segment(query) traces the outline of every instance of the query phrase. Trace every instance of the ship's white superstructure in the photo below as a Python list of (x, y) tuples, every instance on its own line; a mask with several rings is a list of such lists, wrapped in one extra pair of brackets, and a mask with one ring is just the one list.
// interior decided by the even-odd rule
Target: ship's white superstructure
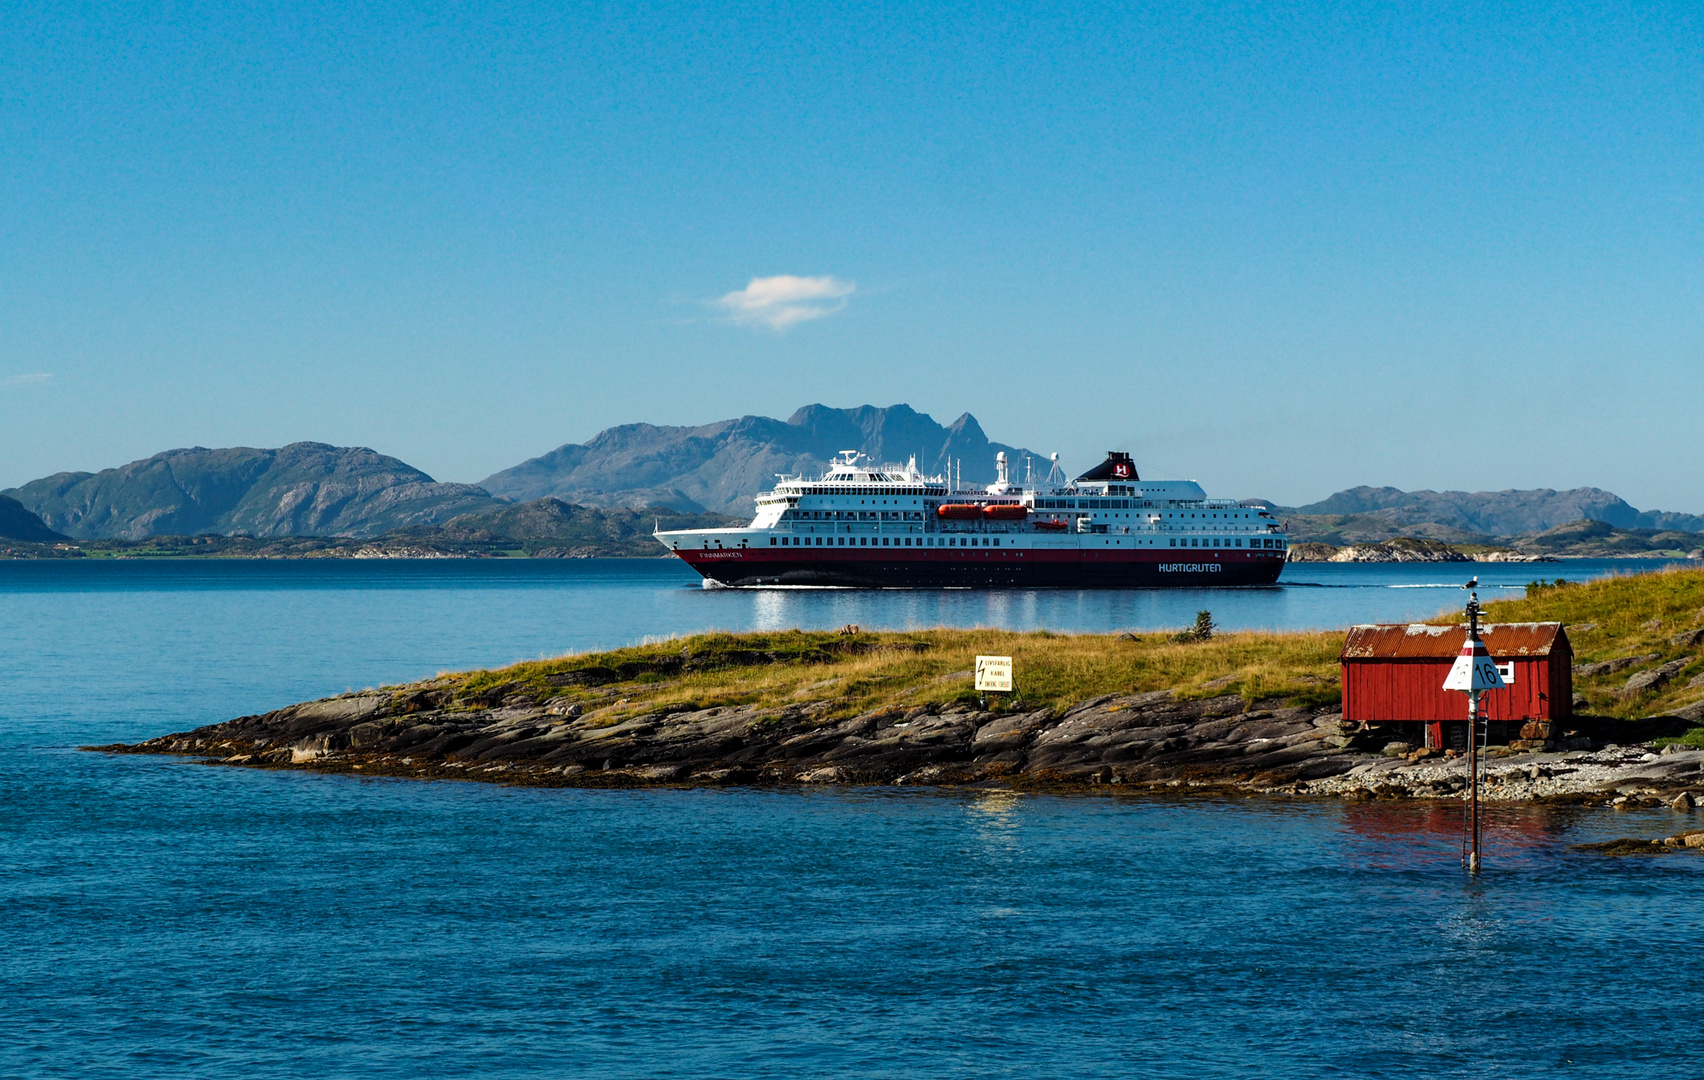
[(809, 584), (883, 586), (1044, 586), (1268, 584), (1277, 579), (1285, 558), (1286, 540), (1281, 524), (1265, 506), (1210, 499), (1195, 481), (1141, 481), (1128, 455), (1116, 454), (1073, 481), (1064, 481), (1054, 466), (1054, 483), (1032, 486), (1015, 482), (1004, 454), (998, 455), (996, 482), (975, 490), (918, 472), (915, 459), (903, 466), (870, 464), (854, 451), (843, 451), (820, 478), (781, 477), (774, 489), (758, 496), (754, 521), (743, 527), (657, 532), (656, 538), (710, 579), (729, 585)]

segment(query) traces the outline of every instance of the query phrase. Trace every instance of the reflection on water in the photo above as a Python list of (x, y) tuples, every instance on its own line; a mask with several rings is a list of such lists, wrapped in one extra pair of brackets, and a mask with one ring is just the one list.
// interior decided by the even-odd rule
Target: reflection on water
[[(1194, 623), (1198, 611), (1209, 610), (1221, 628), (1274, 630), (1335, 627), (1355, 622), (1430, 617), (1445, 605), (1390, 590), (1332, 590), (1297, 586), (1231, 589), (1121, 590), (881, 590), (725, 589), (703, 594), (701, 609), (707, 622), (731, 629), (826, 629), (853, 623), (866, 628), (919, 629), (942, 626), (1097, 632), (1180, 628)], [(1490, 587), (1481, 593), (1496, 596), (1499, 590)]]
[(833, 629), (850, 623), (873, 629), (913, 629), (943, 626), (1098, 632), (1176, 628), (1191, 625), (1203, 609), (1225, 630), (1335, 629), (1358, 623), (1424, 619), (1458, 606), (1463, 575), (1477, 570), (1483, 598), (1517, 597), (1532, 578), (1566, 576), (1572, 581), (1658, 567), (1653, 560), (1585, 560), (1542, 566), (1505, 564), (1292, 564), (1277, 587), (1144, 590), (1001, 590), (701, 589), (699, 577), (677, 560), (516, 560), (216, 560), (151, 563), (136, 561), (0, 561), (0, 593), (17, 605), (42, 604), (48, 618), (76, 613), (119, 621), (143, 610), (199, 622), (200, 633), (223, 632), (204, 621), (231, 618), (241, 634), (261, 619), (304, 624), (313, 636), (348, 634), (360, 640), (391, 639), (400, 633), (451, 643), (442, 653), (445, 667), (467, 657), (483, 663), (618, 646), (707, 630)]
[(1013, 822), (1023, 796), (1016, 792), (1005, 790), (990, 790), (975, 793), (973, 797), (967, 799), (964, 805), (971, 814), (984, 816), (1006, 824)]
[(1269, 587), (1099, 590), (875, 590), (772, 588), (695, 590), (704, 620), (729, 629), (831, 628), (851, 623), (868, 628), (911, 629), (944, 626), (1098, 632), (1179, 628), (1192, 624), (1199, 610), (1211, 611), (1217, 625), (1228, 630), (1336, 629), (1357, 623), (1423, 620), (1457, 607), (1463, 580), (1477, 572), (1481, 597), (1488, 600), (1522, 597), (1526, 583), (1536, 578), (1564, 576), (1577, 581), (1618, 573), (1658, 568), (1655, 562), (1622, 560), (1578, 560), (1563, 564), (1477, 564), (1471, 568), (1456, 564), (1292, 564), (1279, 585)]
[[(1464, 832), (1465, 800), (1458, 798), (1344, 804), (1342, 823), (1345, 847), (1366, 865), (1392, 869), (1410, 868), (1460, 860)], [(1579, 808), (1481, 802), (1482, 849), (1488, 870), (1526, 864), (1530, 859), (1552, 857), (1560, 837), (1576, 826), (1583, 813)]]

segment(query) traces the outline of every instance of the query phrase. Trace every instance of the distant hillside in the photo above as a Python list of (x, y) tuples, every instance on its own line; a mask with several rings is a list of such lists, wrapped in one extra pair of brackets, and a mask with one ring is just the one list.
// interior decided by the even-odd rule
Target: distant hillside
[[(1291, 522), (1313, 523), (1314, 528), (1302, 535), (1292, 525), (1290, 562), (1351, 561), (1451, 561), (1451, 557), (1499, 561), (1519, 561), (1533, 557), (1558, 558), (1681, 558), (1704, 559), (1704, 534), (1676, 530), (1624, 529), (1602, 522), (1583, 519), (1537, 533), (1486, 540), (1463, 541), (1464, 554), (1435, 539), (1398, 538), (1382, 541), (1342, 540), (1344, 532), (1354, 531), (1353, 522), (1369, 520), (1359, 515), (1294, 517)], [(1319, 531), (1319, 522), (1339, 521), (1339, 531)], [(1318, 536), (1337, 536), (1338, 540), (1318, 540)]]
[(653, 529), (712, 528), (745, 521), (710, 513), (686, 514), (664, 507), (606, 509), (568, 504), (554, 498), (545, 498), (484, 513), (461, 515), (441, 525), (400, 530), (382, 538), (390, 544), (425, 544), (440, 550), (490, 552), (521, 551), (536, 557), (667, 556), (667, 550), (650, 537)]
[(42, 519), (15, 499), (0, 495), (0, 539), (40, 543), (49, 543), (68, 540), (70, 538), (48, 528)]
[(1400, 535), (1423, 536), (1454, 542), (1474, 542), (1474, 538), (1507, 537), (1536, 533), (1584, 519), (1603, 522), (1625, 529), (1648, 529), (1704, 532), (1704, 516), (1656, 511), (1641, 512), (1617, 496), (1597, 488), (1513, 490), (1495, 492), (1423, 491), (1406, 492), (1390, 487), (1356, 487), (1309, 505), (1282, 509), (1286, 513), (1306, 520), (1310, 539), (1325, 539), (1325, 531), (1340, 529), (1347, 542), (1376, 542)]
[(1514, 540), (1513, 546), (1521, 553), (1571, 557), (1593, 557), (1600, 558), (1641, 556), (1655, 554), (1689, 554), (1704, 548), (1704, 536), (1689, 530), (1621, 529), (1602, 521), (1580, 520)]
[[(254, 558), (497, 557), (526, 556), (545, 558), (618, 557), (669, 558), (669, 552), (651, 537), (652, 529), (713, 528), (742, 520), (713, 514), (683, 514), (661, 506), (641, 510), (591, 508), (545, 499), (519, 505), (495, 504), (502, 508), (488, 513), (462, 515), (442, 525), (413, 526), (370, 537), (293, 535), (262, 538), (209, 535), (186, 536), (162, 534), (143, 539), (94, 539), (55, 544), (10, 540), (0, 546), (0, 559), (23, 558)], [(51, 532), (47, 534), (61, 542), (67, 539)]]
[(158, 534), (242, 533), (258, 537), (317, 535), (374, 536), (400, 527), (444, 521), (457, 515), (502, 505), (482, 489), (471, 485), (439, 483), (408, 464), (365, 448), (343, 448), (301, 441), (278, 449), (229, 448), (172, 450), (124, 466), (95, 473), (59, 473), (1, 493), (13, 497), (52, 528), (81, 539), (141, 539)]
[(667, 505), (685, 511), (709, 510), (748, 517), (754, 512), (752, 496), (773, 486), (776, 474), (815, 473), (839, 450), (855, 449), (881, 462), (903, 462), (915, 454), (923, 472), (945, 473), (949, 459), (961, 459), (966, 482), (987, 483), (995, 478), (994, 454), (1006, 450), (1021, 477), (1023, 450), (991, 442), (968, 412), (946, 427), (905, 405), (835, 409), (818, 404), (802, 408), (786, 421), (750, 416), (694, 427), (663, 427), (634, 423), (604, 430), (585, 444), (570, 444), (489, 477), (480, 485), (494, 495), (518, 501), (553, 496), (579, 503), (607, 506)]
[(1491, 534), (1472, 532), (1432, 522), (1401, 524), (1379, 514), (1295, 514), (1279, 509), (1280, 515), (1286, 523), (1292, 543), (1320, 543), (1338, 546), (1381, 543), (1403, 537), (1436, 540), (1452, 544), (1491, 544), (1500, 538)]

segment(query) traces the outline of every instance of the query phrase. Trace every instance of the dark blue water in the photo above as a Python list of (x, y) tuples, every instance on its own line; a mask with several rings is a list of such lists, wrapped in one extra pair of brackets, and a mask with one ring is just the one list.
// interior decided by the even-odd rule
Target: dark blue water
[[(868, 595), (711, 593), (686, 587), (668, 564), (204, 564), (92, 566), (0, 563), (0, 1076), (1282, 1076), (1704, 1076), (1692, 1020), (1704, 1004), (1695, 941), (1704, 860), (1611, 861), (1568, 853), (1567, 844), (1612, 835), (1659, 835), (1696, 822), (1672, 812), (1502, 812), (1492, 817), (1489, 872), (1468, 884), (1456, 864), (1457, 814), (1443, 808), (892, 792), (573, 792), (378, 781), (207, 768), (179, 760), (80, 754), (76, 744), (158, 734), (333, 691), (466, 666), (713, 625), (905, 623), (928, 605), (992, 623), (987, 596)], [(1315, 567), (1338, 588), (1274, 590), (1280, 601), (1246, 600), (1249, 626), (1298, 604), (1345, 622), (1402, 616), (1407, 591), (1381, 567)], [(1115, 599), (1058, 594), (1027, 599), (1046, 626), (1101, 628), (1131, 613)], [(1416, 601), (1422, 615), (1460, 596), (1438, 592)], [(1215, 618), (1246, 602), (1214, 593)], [(1577, 563), (1537, 569), (1581, 577)]]

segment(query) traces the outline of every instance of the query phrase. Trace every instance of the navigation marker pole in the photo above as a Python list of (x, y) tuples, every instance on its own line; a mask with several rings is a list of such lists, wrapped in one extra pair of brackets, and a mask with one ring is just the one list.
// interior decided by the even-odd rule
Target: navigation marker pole
[[(1470, 599), (1465, 609), (1468, 619), (1467, 638), (1444, 683), (1443, 689), (1465, 691), (1468, 695), (1468, 746), (1467, 761), (1468, 779), (1467, 804), (1464, 809), (1463, 864), (1470, 874), (1478, 875), (1481, 865), (1480, 769), (1479, 754), (1480, 699), (1484, 691), (1502, 688), (1507, 685), (1481, 638), (1479, 620), (1483, 610), (1475, 592), (1470, 592)], [(1471, 590), (1478, 584), (1476, 577), (1464, 587)]]
[(1468, 840), (1466, 867), (1472, 875), (1480, 871), (1481, 853), (1481, 837), (1479, 804), (1480, 774), (1478, 756), (1478, 711), (1480, 691), (1469, 691), (1468, 730), (1469, 737), (1467, 770), (1469, 775), (1468, 805), (1467, 812), (1469, 823), (1467, 832)]

